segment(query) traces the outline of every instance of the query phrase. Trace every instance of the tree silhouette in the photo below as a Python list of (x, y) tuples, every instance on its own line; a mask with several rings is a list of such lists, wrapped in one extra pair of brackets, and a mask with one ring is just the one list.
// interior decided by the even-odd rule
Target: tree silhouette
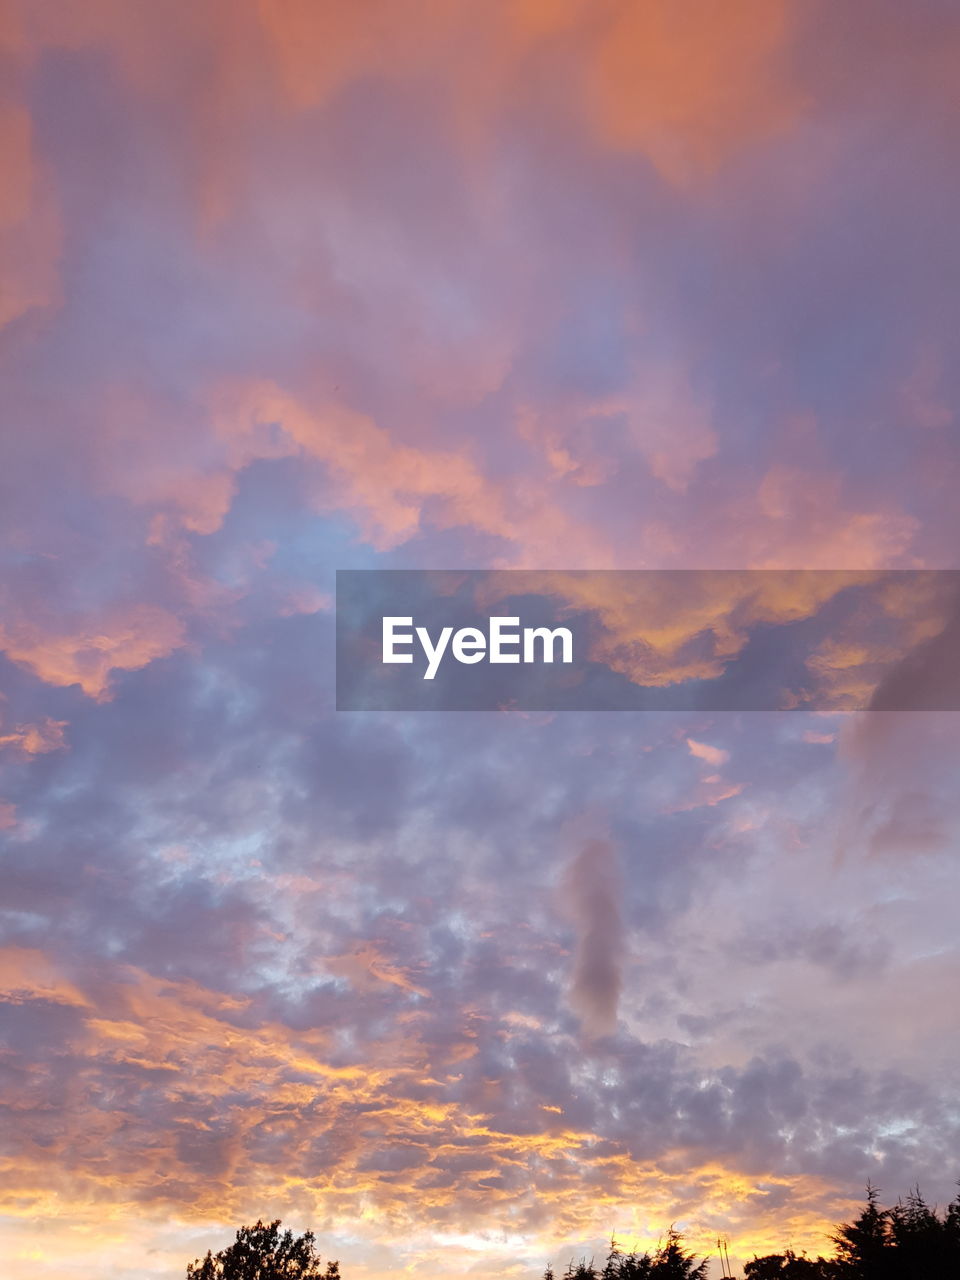
[(682, 1246), (683, 1236), (671, 1226), (666, 1240), (658, 1249), (654, 1256), (650, 1275), (658, 1280), (707, 1280), (708, 1260), (704, 1259), (698, 1263), (695, 1255), (687, 1253)]
[(880, 1209), (878, 1203), (879, 1190), (868, 1182), (866, 1204), (853, 1223), (841, 1225), (832, 1237), (836, 1250), (837, 1275), (845, 1280), (892, 1280), (897, 1274), (889, 1211)]
[(960, 1194), (949, 1205), (944, 1218), (944, 1234), (946, 1251), (956, 1271), (960, 1272)]
[(314, 1247), (315, 1235), (308, 1231), (297, 1237), (290, 1230), (280, 1231), (281, 1223), (279, 1219), (267, 1224), (259, 1220), (255, 1225), (240, 1228), (232, 1245), (214, 1255), (209, 1251), (204, 1259), (187, 1265), (187, 1280), (339, 1280), (339, 1263), (330, 1261), (325, 1270), (321, 1270), (321, 1260)]
[(589, 1264), (582, 1257), (575, 1266), (572, 1258), (565, 1273), (564, 1280), (598, 1280), (598, 1275), (592, 1258)]
[(604, 1268), (601, 1274), (601, 1280), (617, 1280), (621, 1273), (624, 1256), (617, 1243), (615, 1238), (611, 1238), (610, 1248)]
[(652, 1275), (652, 1260), (649, 1254), (639, 1255), (635, 1252), (625, 1253), (620, 1249), (615, 1239), (612, 1238), (609, 1252), (604, 1269), (601, 1275), (601, 1280), (645, 1280)]
[(944, 1255), (945, 1237), (944, 1225), (923, 1199), (919, 1187), (915, 1188), (889, 1211), (890, 1237), (897, 1254), (897, 1270), (904, 1280), (923, 1280), (937, 1273), (945, 1261)]
[(630, 1253), (621, 1258), (618, 1274), (618, 1280), (648, 1280), (652, 1275), (653, 1262), (649, 1254), (639, 1255), (635, 1253)]
[(744, 1271), (747, 1280), (832, 1280), (837, 1274), (834, 1264), (819, 1257), (815, 1260), (796, 1254), (791, 1250), (787, 1250), (783, 1253), (756, 1257), (745, 1265)]
[(917, 1186), (891, 1209), (880, 1208), (878, 1189), (868, 1183), (866, 1204), (854, 1222), (840, 1225), (832, 1237), (836, 1249), (834, 1261), (800, 1259), (790, 1252), (755, 1259), (744, 1268), (747, 1280), (890, 1280), (960, 1280), (960, 1197), (954, 1199), (943, 1214), (928, 1205)]
[[(683, 1247), (683, 1236), (671, 1227), (666, 1239), (654, 1254), (623, 1253), (613, 1239), (603, 1270), (598, 1272), (592, 1259), (589, 1265), (583, 1257), (576, 1265), (571, 1258), (563, 1280), (706, 1280), (708, 1263), (706, 1259), (698, 1262), (695, 1255), (687, 1253)], [(549, 1266), (544, 1274), (544, 1280), (552, 1280), (553, 1273)]]

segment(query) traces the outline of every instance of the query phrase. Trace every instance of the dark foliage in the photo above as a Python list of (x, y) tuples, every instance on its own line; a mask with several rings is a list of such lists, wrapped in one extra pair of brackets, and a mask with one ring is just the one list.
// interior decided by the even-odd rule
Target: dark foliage
[(745, 1275), (748, 1280), (834, 1280), (836, 1273), (833, 1263), (820, 1258), (814, 1260), (787, 1249), (783, 1254), (768, 1255), (762, 1258), (756, 1258), (745, 1265)]
[[(584, 1258), (575, 1264), (571, 1261), (564, 1275), (564, 1280), (648, 1280), (706, 1280), (708, 1264), (706, 1259), (699, 1261), (684, 1249), (682, 1235), (671, 1227), (666, 1239), (653, 1254), (623, 1253), (613, 1241), (603, 1269), (598, 1271), (592, 1260), (588, 1264)], [(544, 1280), (552, 1280), (553, 1274), (549, 1266), (544, 1274)]]
[(832, 1238), (836, 1250), (832, 1259), (799, 1257), (790, 1251), (755, 1259), (744, 1267), (746, 1280), (960, 1280), (960, 1198), (955, 1199), (942, 1213), (927, 1205), (918, 1187), (891, 1209), (880, 1208), (878, 1189), (868, 1184), (865, 1205), (853, 1222), (839, 1225)]
[(339, 1264), (331, 1261), (322, 1271), (320, 1258), (314, 1247), (315, 1236), (309, 1231), (297, 1237), (289, 1230), (280, 1233), (280, 1219), (267, 1224), (259, 1221), (253, 1226), (240, 1228), (232, 1245), (214, 1255), (208, 1251), (206, 1257), (187, 1266), (187, 1280), (339, 1280)]

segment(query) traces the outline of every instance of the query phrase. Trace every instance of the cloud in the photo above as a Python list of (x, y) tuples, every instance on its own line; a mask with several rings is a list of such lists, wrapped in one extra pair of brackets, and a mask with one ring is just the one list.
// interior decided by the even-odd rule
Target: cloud
[(713, 6), (697, 14), (695, 22), (667, 2), (642, 6), (614, 5), (612, 20), (600, 39), (588, 79), (593, 109), (601, 137), (611, 145), (641, 149), (672, 181), (687, 182), (707, 175), (742, 147), (770, 136), (788, 125), (802, 109), (800, 91), (783, 76), (780, 58), (787, 44), (792, 17), (790, 5), (751, 0), (732, 14)]
[(621, 885), (618, 861), (611, 845), (603, 840), (592, 840), (575, 856), (568, 869), (565, 882), (565, 897), (576, 925), (577, 939), (570, 989), (571, 1005), (580, 1018), (585, 1032), (590, 1037), (608, 1035), (616, 1029), (618, 1003), (622, 987), (625, 941), (620, 908)]
[(0, 203), (0, 264), (4, 285), (0, 298), (0, 328), (9, 325), (34, 309), (52, 306), (60, 300), (58, 261), (61, 239), (60, 220), (49, 178), (37, 160), (33, 136), (33, 124), (27, 109), (20, 103), (0, 100), (0, 152), (4, 157), (5, 178)]
[(181, 622), (161, 607), (137, 603), (129, 608), (113, 608), (94, 625), (82, 623), (73, 630), (48, 632), (33, 618), (25, 616), (0, 625), (0, 646), (13, 661), (24, 664), (49, 684), (69, 686), (76, 683), (91, 697), (109, 696), (110, 677), (113, 672), (136, 670), (172, 652), (183, 642), (184, 632)]
[(725, 750), (687, 737), (686, 742), (691, 755), (703, 760), (708, 764), (717, 768), (728, 762), (730, 753)]
[(324, 957), (323, 966), (330, 973), (347, 978), (357, 990), (374, 990), (377, 983), (385, 983), (420, 996), (428, 996), (429, 992), (413, 983), (407, 973), (380, 954), (373, 944), (365, 944), (342, 956)]
[(19, 724), (9, 727), (8, 731), (0, 734), (0, 749), (5, 747), (27, 755), (34, 755), (62, 749), (66, 746), (65, 735), (66, 722), (45, 717), (37, 724)]

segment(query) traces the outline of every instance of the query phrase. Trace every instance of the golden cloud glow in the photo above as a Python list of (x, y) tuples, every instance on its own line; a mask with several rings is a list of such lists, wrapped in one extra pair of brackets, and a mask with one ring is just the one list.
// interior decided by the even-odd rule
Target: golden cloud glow
[(50, 684), (64, 686), (78, 684), (87, 695), (96, 698), (109, 697), (111, 672), (136, 670), (174, 651), (184, 640), (184, 628), (180, 621), (161, 607), (144, 603), (125, 608), (113, 608), (95, 622), (85, 622), (75, 629), (59, 630), (55, 622), (50, 632), (46, 632), (35, 618), (23, 618), (0, 625), (0, 647), (12, 661), (25, 665)]
[[(362, 1060), (337, 1060), (334, 1028), (300, 1030), (250, 1017), (251, 1002), (184, 982), (169, 982), (129, 968), (94, 988), (68, 976), (42, 952), (9, 947), (0, 952), (0, 993), (4, 1002), (45, 1010), (53, 1028), (62, 1020), (59, 1049), (50, 1062), (66, 1092), (54, 1104), (43, 1078), (5, 1099), (23, 1123), (50, 1136), (21, 1158), (0, 1160), (0, 1211), (13, 1218), (56, 1212), (65, 1240), (99, 1209), (109, 1238), (137, 1204), (181, 1219), (229, 1223), (271, 1205), (270, 1212), (307, 1216), (330, 1233), (357, 1233), (374, 1243), (387, 1222), (425, 1243), (424, 1265), (447, 1249), (445, 1236), (469, 1228), (484, 1233), (491, 1218), (503, 1213), (527, 1251), (609, 1232), (612, 1223), (621, 1238), (651, 1242), (681, 1207), (695, 1245), (707, 1248), (716, 1223), (747, 1215), (754, 1231), (764, 1186), (791, 1187), (797, 1205), (790, 1225), (796, 1237), (816, 1242), (823, 1225), (814, 1208), (829, 1188), (819, 1183), (731, 1169), (713, 1160), (697, 1165), (681, 1152), (644, 1164), (595, 1134), (566, 1124), (560, 1107), (542, 1107), (537, 1129), (519, 1132), (492, 1124), (489, 1115), (443, 1098), (453, 1077), (438, 1063), (427, 1069), (417, 1019), (409, 1020)], [(56, 1254), (56, 1230), (43, 1243)]]

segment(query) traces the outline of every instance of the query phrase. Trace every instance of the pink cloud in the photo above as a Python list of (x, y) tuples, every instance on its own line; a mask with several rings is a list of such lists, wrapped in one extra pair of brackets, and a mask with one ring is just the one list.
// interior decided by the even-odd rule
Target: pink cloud
[(686, 743), (691, 755), (703, 760), (715, 768), (721, 766), (729, 760), (729, 751), (700, 742), (688, 737)]

